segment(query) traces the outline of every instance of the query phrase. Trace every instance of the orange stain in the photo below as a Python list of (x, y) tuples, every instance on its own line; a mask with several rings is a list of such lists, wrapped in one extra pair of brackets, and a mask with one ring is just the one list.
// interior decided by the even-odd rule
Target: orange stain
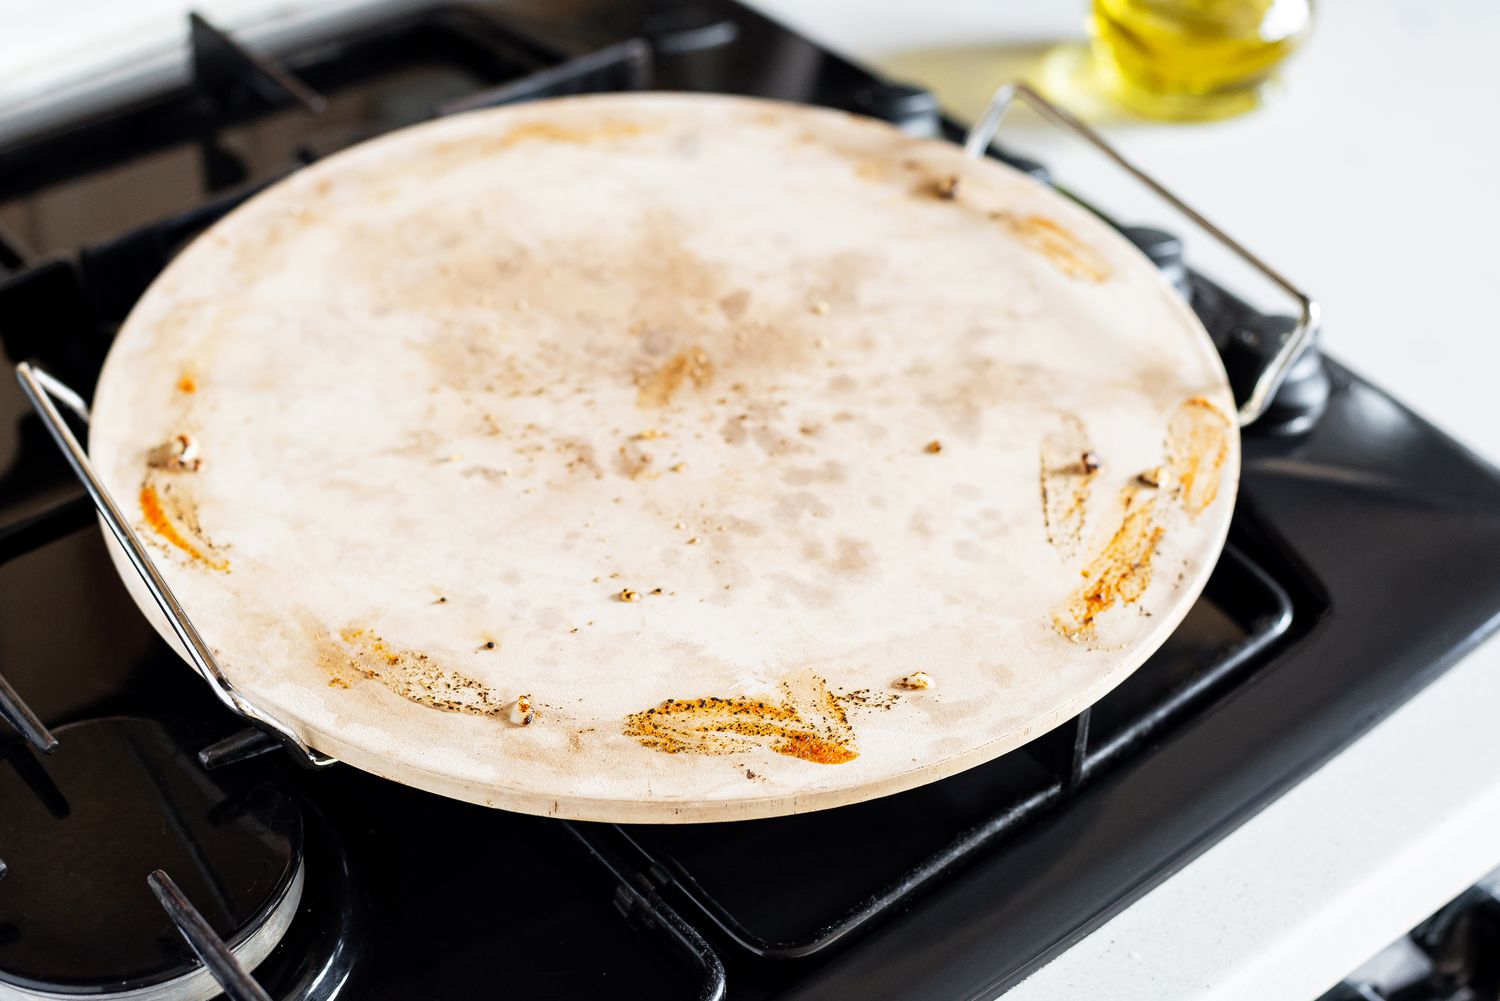
[(148, 526), (166, 541), (181, 550), (193, 559), (201, 562), (210, 568), (222, 572), (229, 571), (229, 562), (213, 559), (183, 533), (168, 516), (156, 488), (148, 483), (141, 488), (139, 501), (144, 518)]
[(648, 128), (639, 124), (623, 121), (614, 121), (576, 125), (545, 121), (534, 121), (516, 126), (501, 134), (469, 136), (436, 144), (432, 151), (439, 160), (466, 157), (475, 152), (482, 154), (502, 151), (523, 143), (542, 142), (579, 145), (627, 139), (646, 133)]
[(581, 127), (543, 121), (537, 121), (518, 126), (507, 132), (502, 142), (507, 145), (529, 141), (544, 141), (579, 144), (634, 137), (645, 131), (642, 126), (633, 123), (616, 121)]
[(1229, 419), (1204, 397), (1194, 397), (1183, 403), (1171, 420), (1168, 433), (1170, 466), (1180, 502), (1190, 517), (1196, 518), (1216, 499), (1222, 477), (1222, 469), (1229, 456)]
[(777, 702), (747, 697), (724, 698), (670, 699), (653, 708), (626, 717), (624, 735), (637, 738), (643, 746), (668, 753), (737, 754), (759, 744), (774, 752), (818, 764), (843, 764), (859, 756), (854, 747), (854, 735), (843, 706), (821, 678), (810, 676), (782, 684), (784, 700)]
[(1106, 281), (1111, 275), (1099, 252), (1084, 243), (1068, 230), (1054, 221), (1039, 215), (1018, 216), (1010, 213), (997, 211), (990, 214), (992, 218), (1003, 225), (1007, 230), (1047, 258), (1069, 277), (1097, 284)]
[(821, 764), (841, 764), (852, 760), (859, 755), (844, 745), (805, 734), (795, 734), (771, 748), (779, 753)]
[(398, 649), (371, 630), (352, 626), (339, 630), (342, 646), (330, 645), (321, 658), (324, 666), (333, 675), (332, 687), (349, 688), (344, 675), (376, 681), (397, 695), (413, 703), (444, 712), (499, 718), (507, 712), (507, 702), (478, 679), (441, 666), (423, 651)]
[(1082, 573), (1087, 582), (1074, 592), (1061, 611), (1055, 614), (1054, 623), (1059, 632), (1070, 639), (1082, 639), (1093, 635), (1098, 617), (1116, 605), (1130, 604), (1139, 600), (1150, 583), (1152, 571), (1151, 561), (1165, 530), (1154, 521), (1156, 497), (1147, 495), (1140, 487), (1126, 487), (1123, 497), (1125, 512), (1120, 526), (1108, 542), (1091, 560)]
[(638, 381), (639, 388), (637, 404), (642, 407), (660, 407), (669, 404), (679, 389), (687, 382), (698, 388), (706, 387), (713, 379), (714, 367), (704, 350), (695, 346), (678, 353), (656, 370)]

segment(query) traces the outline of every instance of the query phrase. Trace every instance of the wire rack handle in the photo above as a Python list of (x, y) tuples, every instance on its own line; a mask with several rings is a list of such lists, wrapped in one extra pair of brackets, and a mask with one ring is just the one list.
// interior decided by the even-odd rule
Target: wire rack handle
[(309, 764), (318, 767), (334, 764), (337, 760), (310, 747), (288, 725), (261, 709), (237, 690), (224, 673), (211, 650), (175, 596), (141, 540), (104, 485), (87, 454), (58, 409), (59, 402), (87, 425), (90, 413), (82, 398), (72, 389), (40, 368), (23, 361), (15, 367), (21, 388), (90, 497), (98, 513), (166, 617), (194, 668), (210, 685), (212, 692), (225, 706), (281, 742)]
[(1183, 215), (1293, 299), (1299, 308), (1296, 325), (1257, 377), (1249, 395), (1237, 412), (1239, 426), (1250, 425), (1264, 414), (1281, 385), (1306, 348), (1314, 341), (1322, 319), (1319, 305), (1294, 284), (1125, 157), (1093, 129), (1022, 82), (1010, 82), (998, 88), (979, 120), (970, 128), (964, 143), (964, 153), (974, 159), (983, 158), (998, 132), (1008, 110), (1019, 98), (1053, 125), (1080, 138)]

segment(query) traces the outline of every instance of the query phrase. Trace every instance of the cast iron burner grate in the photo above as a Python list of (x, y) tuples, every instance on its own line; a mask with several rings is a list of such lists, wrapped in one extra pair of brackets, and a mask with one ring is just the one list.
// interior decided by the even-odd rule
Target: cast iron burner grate
[[(10, 836), (17, 809), (64, 810), (46, 776), (89, 750), (73, 739), (77, 728), (95, 728), (103, 716), (156, 734), (178, 782), (202, 789), (205, 815), (218, 824), (232, 820), (247, 789), (297, 803), (305, 819), (306, 880), (301, 905), (281, 943), (250, 975), (276, 1001), (470, 999), (509, 990), (532, 999), (569, 999), (608, 992), (671, 998), (713, 997), (721, 980), (715, 959), (700, 939), (614, 858), (576, 844), (561, 824), (442, 799), (343, 768), (329, 774), (296, 767), (288, 756), (270, 756), (214, 770), (202, 770), (193, 751), (241, 724), (222, 709), (145, 622), (116, 578), (98, 532), (78, 530), (0, 565), (0, 657), (38, 717), (50, 721), (58, 746), (55, 756), (10, 741), (0, 759), (0, 857), (10, 864), (0, 880), (0, 969), (20, 927), (5, 925), (25, 881), (35, 882), (33, 863), (65, 864), (66, 857)], [(191, 903), (213, 918), (213, 894), (192, 878), (194, 867), (142, 846), (134, 863), (109, 872), (158, 923), (162, 946), (179, 957), (184, 947), (147, 890), (146, 876), (156, 868), (167, 869)], [(119, 862), (127, 827), (114, 823), (98, 833)], [(87, 581), (89, 601), (80, 603), (72, 582)], [(16, 657), (23, 634), (32, 639), (27, 658)], [(95, 783), (108, 780), (105, 772), (83, 771)]]
[(1396, 942), (1385, 948), (1317, 1001), (1500, 1001), (1500, 869), (1465, 891)]
[[(1165, 646), (1122, 685), (1090, 709), (1022, 749), (938, 783), (836, 810), (723, 825), (587, 826), (590, 837), (620, 839), (630, 850), (638, 868), (701, 916), (744, 953), (754, 957), (787, 960), (814, 957), (905, 906), (981, 852), (994, 849), (1011, 832), (1064, 805), (1079, 785), (1149, 742), (1180, 717), (1200, 708), (1290, 629), (1294, 612), (1289, 594), (1236, 546), (1229, 546), (1199, 600)], [(894, 843), (870, 833), (897, 830), (902, 834)]]
[[(133, 1001), (207, 999), (219, 991), (194, 954), (264, 969), (272, 981), (340, 984), (349, 964), (351, 921), (345, 864), (314, 812), (310, 831), (299, 800), (263, 766), (210, 777), (166, 727), (152, 720), (106, 716), (60, 727), (44, 758), (17, 744), (0, 756), (0, 838), (10, 859), (0, 910), (0, 997), (130, 997)], [(308, 989), (305, 1001), (325, 1001), (330, 991)]]

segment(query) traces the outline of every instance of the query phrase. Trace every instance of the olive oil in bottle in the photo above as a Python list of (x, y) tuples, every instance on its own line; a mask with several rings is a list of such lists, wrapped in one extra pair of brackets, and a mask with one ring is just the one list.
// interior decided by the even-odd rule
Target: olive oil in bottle
[(1205, 120), (1232, 116), (1256, 107), (1275, 67), (1304, 39), (1312, 22), (1311, 0), (1094, 0), (1091, 21), (1096, 72), (1104, 89), (1126, 108), (1149, 117), (1173, 120)]

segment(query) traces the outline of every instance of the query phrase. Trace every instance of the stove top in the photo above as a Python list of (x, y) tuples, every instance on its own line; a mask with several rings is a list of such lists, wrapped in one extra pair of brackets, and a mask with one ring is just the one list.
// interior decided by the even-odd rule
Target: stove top
[[(201, 955), (235, 998), (462, 999), (489, 995), (780, 998), (991, 998), (1191, 859), (1426, 684), (1491, 627), (1500, 601), (1500, 474), (1345, 368), (1309, 350), (1245, 442), (1245, 469), (1231, 540), (1204, 594), (1172, 638), (1139, 672), (1090, 711), (1019, 751), (926, 788), (834, 811), (740, 824), (665, 827), (597, 825), (515, 816), (436, 798), (344, 768), (309, 770), (250, 733), (156, 637), (120, 586), (83, 493), (12, 382), (0, 386), (0, 615), (0, 690), (0, 757), (0, 997), (212, 997)], [(192, 84), (0, 147), (0, 340), (12, 362), (31, 358), (86, 392), (119, 321), (167, 260), (198, 231), (270, 181), (342, 146), (439, 113), (572, 92), (649, 88), (728, 91), (816, 103), (886, 118), (915, 133), (962, 137), (926, 91), (875, 76), (731, 2), (436, 7), (382, 14), (267, 57), (194, 20)], [(1182, 263), (1180, 241), (1155, 228), (1121, 227), (1162, 267), (1203, 318), (1241, 392), (1292, 322), (1259, 313)]]

